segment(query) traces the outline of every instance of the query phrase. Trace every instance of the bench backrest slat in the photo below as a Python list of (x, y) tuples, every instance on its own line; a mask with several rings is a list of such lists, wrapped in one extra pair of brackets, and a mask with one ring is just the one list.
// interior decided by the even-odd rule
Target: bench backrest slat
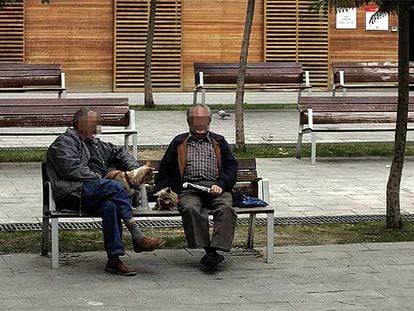
[[(248, 63), (247, 65), (245, 83), (256, 83), (258, 84), (265, 83), (272, 84), (270, 83), (302, 84), (303, 82), (304, 75), (301, 63), (291, 62), (267, 62), (265, 63)], [(237, 79), (239, 63), (194, 63), (194, 70), (196, 82), (198, 84), (198, 76), (200, 72), (203, 72), (203, 78), (205, 83), (214, 84), (235, 84)]]
[[(375, 104), (397, 104), (399, 98), (395, 96), (371, 96), (361, 97), (357, 96), (337, 97), (322, 97), (312, 96), (310, 97), (303, 97), (299, 98), (298, 102), (298, 106), (310, 105), (325, 104), (329, 105), (348, 104), (360, 104), (358, 105), (366, 104), (370, 105)], [(410, 104), (414, 102), (414, 97), (409, 97)]]
[(92, 98), (84, 99), (52, 99), (47, 98), (45, 99), (0, 99), (0, 127), (43, 127), (66, 126), (71, 126), (74, 113), (82, 107), (87, 107), (101, 114), (100, 124), (106, 126), (127, 126), (129, 123), (129, 107), (127, 98), (110, 98), (96, 99)]
[[(345, 83), (373, 83), (377, 82), (388, 83), (398, 83), (398, 63), (394, 62), (342, 62), (340, 63), (333, 63), (334, 83), (340, 83), (340, 76), (339, 71), (343, 71), (345, 78)], [(414, 63), (410, 63), (410, 82), (414, 82)]]
[(61, 76), (62, 70), (59, 64), (29, 64), (11, 63), (9, 64), (0, 64), (0, 87), (17, 87), (40, 86), (62, 86)]

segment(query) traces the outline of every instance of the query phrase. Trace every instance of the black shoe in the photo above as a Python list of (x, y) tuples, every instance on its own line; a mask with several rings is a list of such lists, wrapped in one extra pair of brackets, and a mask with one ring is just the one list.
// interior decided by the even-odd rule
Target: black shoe
[(223, 262), (225, 258), (224, 256), (218, 253), (214, 253), (216, 259), (216, 263), (219, 264)]
[(208, 252), (201, 258), (200, 263), (207, 267), (209, 269), (214, 269), (220, 263), (224, 261), (224, 256), (215, 252)]

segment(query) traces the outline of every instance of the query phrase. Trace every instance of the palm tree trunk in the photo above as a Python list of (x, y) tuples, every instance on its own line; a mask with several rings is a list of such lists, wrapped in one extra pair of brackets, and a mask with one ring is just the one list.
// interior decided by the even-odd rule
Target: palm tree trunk
[(148, 24), (148, 31), (147, 36), (145, 56), (144, 77), (144, 106), (151, 108), (155, 107), (155, 104), (153, 98), (152, 86), (151, 69), (151, 61), (152, 57), (153, 43), (155, 24), (156, 4), (156, 0), (150, 0), (150, 8)]
[(407, 124), (409, 95), (409, 13), (411, 5), (409, 1), (399, 1), (398, 15), (399, 19), (398, 25), (399, 27), (398, 59), (399, 63), (399, 77), (398, 100), (397, 117), (394, 148), (394, 155), (387, 185), (387, 199), (386, 222), (386, 227), (392, 229), (399, 229), (403, 228), (400, 211), (400, 185), (404, 161), (404, 156), (406, 145)]
[(241, 51), (238, 74), (237, 77), (236, 95), (235, 106), (235, 112), (236, 144), (236, 149), (242, 151), (246, 151), (244, 130), (243, 113), (244, 89), (245, 77), (247, 65), (248, 52), (249, 44), (254, 12), (255, 0), (248, 0), (246, 19)]

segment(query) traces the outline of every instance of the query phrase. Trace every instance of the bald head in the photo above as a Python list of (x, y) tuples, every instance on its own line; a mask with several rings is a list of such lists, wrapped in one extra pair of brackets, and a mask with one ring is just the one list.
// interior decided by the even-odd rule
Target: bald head
[(187, 120), (191, 134), (197, 138), (200, 139), (204, 138), (207, 134), (209, 130), (209, 126), (211, 121), (211, 114), (210, 110), (207, 106), (203, 105), (194, 105), (187, 110)]

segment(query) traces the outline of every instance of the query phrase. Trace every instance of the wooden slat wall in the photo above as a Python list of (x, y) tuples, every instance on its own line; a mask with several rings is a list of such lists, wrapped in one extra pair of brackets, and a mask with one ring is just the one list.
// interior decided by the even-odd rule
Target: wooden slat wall
[(6, 6), (0, 9), (0, 62), (23, 62), (24, 58), (24, 11), (23, 0), (19, 0), (15, 4)]
[(56, 63), (61, 64), (66, 74), (67, 87), (69, 91), (112, 91), (113, 50), (113, 0), (84, 0), (80, 1), (66, 0), (53, 0), (48, 4), (44, 5), (38, 0), (25, 0), (25, 61), (29, 63)]
[[(365, 7), (357, 9), (357, 29), (346, 30), (344, 29), (336, 29), (336, 17), (335, 12), (331, 13), (329, 18), (330, 44), (329, 52), (330, 56), (330, 63), (335, 62), (358, 61), (364, 62), (369, 61), (398, 61), (398, 32), (382, 31), (365, 31)], [(393, 15), (389, 15), (389, 29), (393, 26), (398, 26), (398, 18)], [(331, 65), (329, 67), (329, 81), (332, 83)]]
[(312, 85), (316, 87), (326, 87), (327, 83), (328, 61), (328, 15), (309, 12), (308, 7), (315, 0), (265, 0), (265, 6), (264, 27), (265, 35), (265, 61), (297, 61), (302, 63), (305, 70), (310, 71)]
[[(213, 0), (209, 1), (195, 0), (182, 0), (183, 11), (182, 20), (182, 32), (183, 90), (188, 91), (194, 89), (194, 79), (193, 62), (237, 62), (239, 61), (247, 7), (247, 1), (233, 0)], [(252, 31), (250, 41), (248, 60), (250, 62), (258, 62), (263, 61), (263, 1), (256, 1)]]
[[(114, 89), (117, 91), (142, 91), (144, 86), (144, 67), (148, 17), (149, 11), (149, 0), (115, 0), (115, 47), (114, 78)], [(152, 61), (152, 85), (155, 90), (181, 90), (181, 0), (158, 0), (157, 5), (155, 21), (155, 26)]]

